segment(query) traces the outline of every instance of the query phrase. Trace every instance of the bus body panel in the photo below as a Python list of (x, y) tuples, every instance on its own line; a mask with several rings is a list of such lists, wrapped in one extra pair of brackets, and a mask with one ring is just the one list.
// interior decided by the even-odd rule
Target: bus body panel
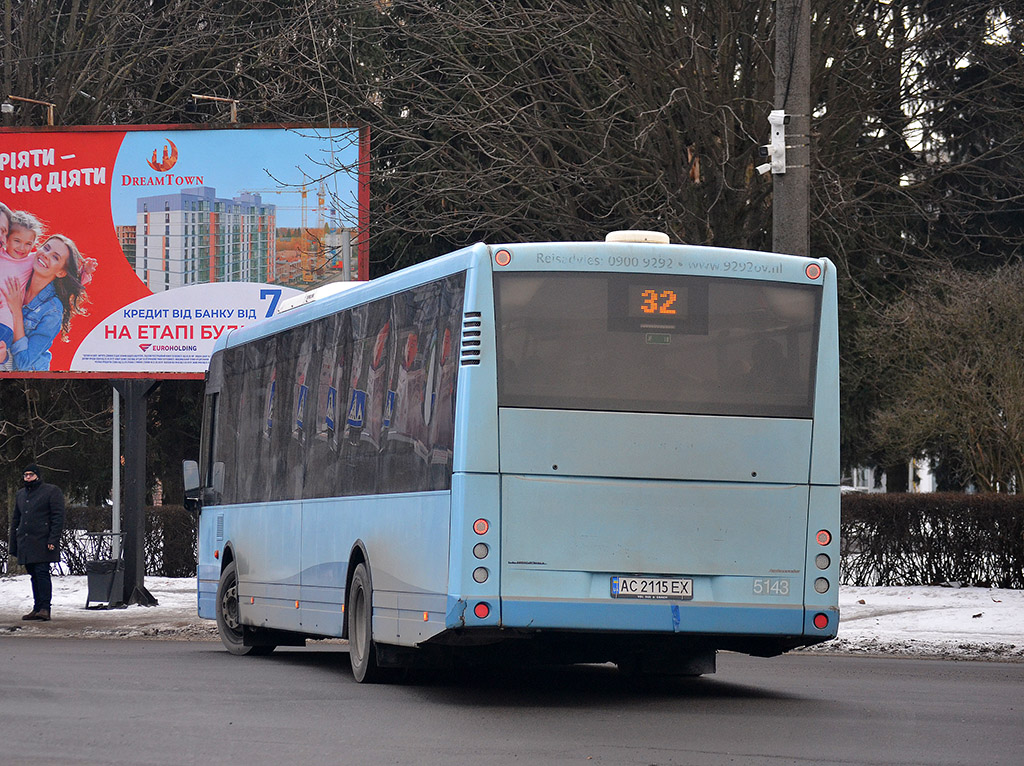
[(342, 629), (344, 590), (353, 542), (358, 540), (369, 558), (373, 590), (374, 630), (381, 641), (405, 645), (416, 644), (442, 630), (448, 578), (448, 546), (451, 493), (445, 491), (311, 500), (303, 501), (300, 608), (303, 631), (340, 637)]
[[(453, 475), (451, 529), (449, 562), (448, 600), (446, 610), (446, 626), (452, 629), (461, 628), (468, 624), (483, 627), (494, 627), (500, 624), (501, 521), (500, 478), (496, 473), (476, 474), (458, 472)], [(489, 613), (484, 619), (474, 616), (473, 608), (480, 603), (488, 605)], [(473, 579), (473, 573), (477, 568), (484, 568), (489, 576), (482, 582)], [(474, 548), (479, 544), (486, 546), (486, 552), (481, 556), (474, 554)], [(478, 520), (486, 521), (486, 529), (474, 526)]]
[[(223, 539), (223, 533), (218, 534), (217, 523), (218, 515), (223, 520), (222, 509), (211, 507), (200, 513), (198, 521), (197, 564), (197, 587), (198, 615), (205, 619), (216, 619), (216, 597), (222, 565), (218, 559), (220, 553), (219, 548)], [(217, 549), (217, 558), (213, 553)]]
[(489, 256), (485, 248), (479, 255), (478, 268), (469, 268), (466, 278), (462, 346), (460, 350), (460, 364), (455, 407), (455, 441), (453, 459), (453, 472), (482, 473), (496, 473), (498, 469), (498, 416), (496, 380), (497, 375), (493, 287), (489, 265)]
[[(301, 507), (300, 503), (260, 503), (212, 509), (215, 514), (223, 513), (223, 520), (216, 523), (224, 530), (225, 543), (233, 551), (237, 572), (240, 615), (243, 623), (296, 631), (301, 629), (300, 613), (295, 607), (299, 597)], [(255, 600), (256, 604), (248, 608), (244, 601)]]
[(807, 484), (811, 444), (811, 421), (776, 418), (740, 418), (736, 417), (502, 408), (499, 413), (501, 473), (512, 474), (624, 477), (642, 477), (647, 480), (679, 480)]
[[(793, 581), (786, 589), (792, 603), (800, 603), (805, 558), (808, 487), (799, 485), (715, 484), (504, 475), (502, 481), (502, 596), (609, 598), (611, 575), (693, 576), (726, 575), (739, 578), (784, 577)], [(748, 585), (744, 593), (700, 591), (694, 582), (694, 601), (751, 602), (752, 588)], [(548, 574), (545, 578), (520, 576), (525, 569)]]
[(838, 325), (837, 272), (836, 267), (827, 259), (822, 259), (824, 281), (822, 295), (821, 314), (823, 318), (820, 327), (818, 361), (814, 401), (814, 431), (812, 449), (810, 483), (817, 485), (829, 485), (838, 488), (840, 477), (840, 432), (839, 351)]
[(655, 601), (601, 605), (573, 599), (557, 600), (511, 598), (502, 602), (506, 627), (520, 626), (537, 629), (577, 631), (620, 632), (636, 634), (634, 639), (638, 648), (644, 643), (639, 634), (748, 635), (768, 637), (799, 636), (804, 633), (805, 611), (801, 606), (745, 605), (725, 605), (718, 603)]
[[(342, 635), (345, 586), (350, 554), (357, 540), (371, 560), (375, 636), (385, 643), (414, 646), (443, 630), (448, 588), (448, 544), (451, 492), (434, 492), (229, 506), (204, 509), (202, 523), (224, 531), (219, 555), (229, 548), (236, 559), (240, 620), (246, 625), (338, 637)], [(219, 565), (203, 565), (200, 603), (207, 603), (205, 616), (215, 617), (214, 602)], [(204, 539), (215, 540), (215, 533)]]
[[(831, 614), (829, 630), (835, 635), (838, 624), (838, 591), (840, 579), (840, 541), (838, 532), (841, 513), (841, 491), (838, 486), (811, 486), (807, 529), (808, 533), (806, 570), (807, 574), (804, 597), (805, 604), (816, 611), (827, 611)], [(815, 590), (814, 586), (816, 578), (823, 578), (832, 585), (827, 591), (820, 593)], [(836, 530), (824, 546), (817, 538), (820, 530)], [(817, 562), (817, 558), (821, 553), (828, 557), (828, 565), (822, 568)]]

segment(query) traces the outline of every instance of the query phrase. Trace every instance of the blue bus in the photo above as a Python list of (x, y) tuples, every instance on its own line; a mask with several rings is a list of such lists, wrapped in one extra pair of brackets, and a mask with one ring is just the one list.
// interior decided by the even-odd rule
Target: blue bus
[(185, 464), (191, 505), (199, 508), (198, 615), (216, 620), (224, 645), (234, 654), (262, 654), (317, 638), (347, 638), (354, 677), (374, 681), (395, 667), (485, 661), (614, 663), (634, 673), (713, 673), (718, 649), (768, 657), (835, 637), (838, 627), (839, 554), (838, 349), (836, 270), (827, 259), (670, 244), (657, 232), (612, 232), (604, 242), (481, 243), (292, 308), (221, 338), (208, 372), (200, 460)]

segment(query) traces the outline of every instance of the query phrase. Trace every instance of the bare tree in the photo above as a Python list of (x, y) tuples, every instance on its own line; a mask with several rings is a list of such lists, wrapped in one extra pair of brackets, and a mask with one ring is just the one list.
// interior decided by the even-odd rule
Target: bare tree
[(897, 458), (920, 454), (950, 460), (964, 471), (961, 480), (986, 491), (1021, 492), (1024, 475), (1024, 332), (1024, 265), (1016, 264), (981, 275), (947, 269), (886, 310), (883, 322), (865, 333), (864, 343), (874, 348), (880, 368), (888, 371), (881, 397), (883, 404), (874, 419), (878, 448)]
[[(616, 227), (658, 228), (680, 242), (766, 249), (771, 243), (772, 178), (756, 174), (756, 145), (766, 142), (773, 91), (774, 12), (769, 0), (688, 3), (681, 0), (482, 0), (442, 3), (435, 0), (58, 0), (52, 3), (4, 0), (3, 70), (12, 93), (54, 101), (62, 124), (224, 121), (224, 112), (194, 103), (192, 92), (239, 99), (241, 121), (369, 124), (372, 133), (371, 256), (374, 275), (478, 240), (593, 239)], [(1024, 139), (1018, 117), (1024, 79), (1024, 11), (1007, 0), (860, 0), (839, 4), (813, 0), (812, 255), (832, 257), (840, 269), (845, 463), (881, 459), (871, 435), (879, 394), (874, 349), (858, 340), (902, 294), (947, 264), (982, 271), (1024, 256), (1024, 208), (1018, 180), (1024, 175)], [(19, 111), (14, 123), (38, 122), (38, 116)]]

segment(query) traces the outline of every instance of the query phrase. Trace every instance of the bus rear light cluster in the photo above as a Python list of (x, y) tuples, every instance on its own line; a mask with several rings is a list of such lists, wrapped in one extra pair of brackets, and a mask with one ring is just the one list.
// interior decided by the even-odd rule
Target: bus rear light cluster
[(495, 262), (498, 266), (504, 267), (509, 265), (513, 256), (507, 249), (501, 249), (496, 252), (494, 256)]
[(832, 541), (832, 536), (830, 532), (826, 530), (820, 530), (816, 535), (816, 541), (819, 545), (823, 546), (827, 546)]
[(476, 520), (473, 524), (473, 531), (478, 535), (482, 535), (486, 534), (489, 529), (489, 522), (485, 519), (481, 518)]
[(483, 583), (487, 581), (489, 577), (489, 571), (484, 567), (477, 567), (473, 572), (472, 576), (475, 582), (479, 583)]
[(822, 594), (828, 592), (830, 585), (829, 581), (825, 578), (817, 578), (814, 582), (814, 588), (817, 593)]
[(490, 606), (485, 602), (480, 602), (474, 607), (473, 612), (476, 617), (480, 619), (486, 619), (490, 613)]
[(821, 553), (816, 556), (815, 560), (815, 564), (818, 569), (823, 570), (828, 569), (831, 563), (830, 557), (827, 554)]
[(829, 619), (827, 615), (823, 613), (819, 613), (814, 616), (813, 620), (813, 624), (816, 629), (822, 630), (828, 627), (829, 623)]
[(480, 542), (476, 544), (473, 548), (473, 554), (475, 558), (480, 559), (485, 559), (489, 552), (489, 546), (485, 543)]
[(805, 272), (808, 279), (812, 280), (816, 280), (822, 275), (822, 268), (816, 263), (811, 263), (806, 267)]

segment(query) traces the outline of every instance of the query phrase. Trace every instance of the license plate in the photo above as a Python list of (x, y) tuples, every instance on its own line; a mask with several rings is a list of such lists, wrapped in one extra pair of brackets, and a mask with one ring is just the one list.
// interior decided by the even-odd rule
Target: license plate
[(620, 576), (612, 576), (611, 581), (611, 598), (688, 600), (693, 598), (693, 580), (688, 578), (659, 578)]

